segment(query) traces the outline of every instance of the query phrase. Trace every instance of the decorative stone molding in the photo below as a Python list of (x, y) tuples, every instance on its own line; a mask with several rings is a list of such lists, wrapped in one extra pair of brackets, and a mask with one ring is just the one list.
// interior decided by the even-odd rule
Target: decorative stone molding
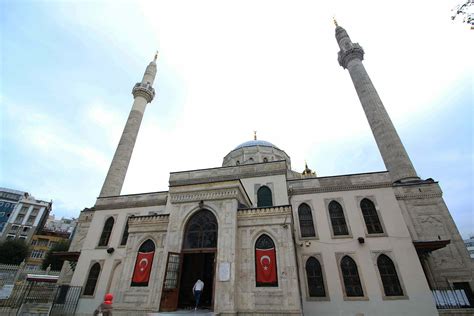
[(138, 82), (139, 83), (136, 83), (132, 90), (132, 93), (134, 97), (140, 96), (146, 99), (149, 104), (154, 98), (155, 96), (155, 91), (151, 84)]
[(169, 214), (163, 214), (159, 215), (157, 214), (155, 215), (135, 216), (129, 217), (129, 224), (134, 224), (138, 225), (142, 223), (151, 222), (156, 222), (154, 223), (161, 222), (166, 222), (166, 224), (169, 220)]
[(363, 60), (364, 52), (363, 48), (357, 43), (352, 43), (351, 47), (348, 49), (340, 50), (338, 53), (338, 61), (341, 66), (345, 69), (346, 69), (349, 62), (354, 59), (358, 59), (361, 61)]
[(152, 232), (162, 231), (160, 232), (166, 232), (168, 228), (169, 220), (169, 214), (164, 214), (160, 215), (152, 215), (138, 216), (130, 217), (128, 221), (129, 227), (129, 234), (135, 233)]
[(242, 165), (230, 167), (224, 167), (178, 172), (171, 172), (169, 181), (170, 187), (184, 185), (198, 184), (218, 182), (242, 179), (247, 178), (260, 177), (286, 174), (287, 170), (286, 161), (276, 161), (274, 162), (261, 163), (246, 165)]
[(393, 187), (392, 184), (388, 182), (383, 182), (381, 183), (365, 184), (343, 185), (339, 186), (321, 187), (299, 188), (289, 188), (287, 193), (291, 196), (294, 195), (298, 195), (316, 193), (332, 192), (343, 191), (358, 190)]
[(168, 196), (168, 192), (157, 192), (141, 194), (124, 195), (120, 196), (106, 197), (99, 197), (96, 202), (95, 207), (94, 205), (95, 210), (107, 210), (116, 209), (131, 208), (140, 207), (155, 206), (166, 205)]
[(216, 200), (237, 198), (241, 195), (237, 187), (232, 189), (225, 189), (209, 190), (197, 192), (171, 193), (171, 203), (180, 203), (195, 202), (205, 200)]
[(397, 200), (401, 200), (420, 199), (439, 198), (443, 197), (441, 192), (439, 193), (434, 193), (428, 194), (424, 193), (416, 194), (397, 194), (395, 195)]
[(292, 213), (292, 209), (290, 205), (285, 205), (287, 206), (277, 206), (273, 207), (257, 208), (243, 209), (239, 209), (237, 215), (239, 218), (248, 217), (261, 217), (268, 216), (283, 215), (287, 215)]

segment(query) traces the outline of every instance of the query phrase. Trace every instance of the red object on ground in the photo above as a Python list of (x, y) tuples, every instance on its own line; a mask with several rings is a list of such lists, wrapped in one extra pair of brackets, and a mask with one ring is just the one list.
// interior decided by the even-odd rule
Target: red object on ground
[(104, 304), (110, 305), (112, 304), (113, 296), (111, 293), (107, 293), (104, 298)]

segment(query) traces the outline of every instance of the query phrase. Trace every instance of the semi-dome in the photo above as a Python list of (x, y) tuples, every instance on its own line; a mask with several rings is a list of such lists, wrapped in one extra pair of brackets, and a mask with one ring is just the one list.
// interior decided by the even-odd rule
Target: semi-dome
[(291, 168), (291, 164), (290, 157), (282, 150), (272, 143), (267, 141), (254, 139), (240, 144), (225, 156), (223, 160), (223, 166), (232, 166), (257, 163), (261, 163), (284, 160), (287, 161), (288, 168)]

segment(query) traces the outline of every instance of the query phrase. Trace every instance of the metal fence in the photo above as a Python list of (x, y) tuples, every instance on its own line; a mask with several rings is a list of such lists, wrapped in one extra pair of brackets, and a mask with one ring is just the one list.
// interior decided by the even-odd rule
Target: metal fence
[(61, 285), (57, 289), (50, 315), (55, 316), (70, 315), (74, 315), (81, 292), (81, 287), (77, 286)]
[(451, 309), (470, 308), (474, 308), (471, 304), (464, 290), (460, 289), (437, 289), (435, 290), (431, 290), (436, 304), (437, 309)]
[(35, 270), (27, 269), (24, 263), (17, 265), (10, 265), (0, 264), (0, 315), (14, 315), (27, 311), (29, 307), (34, 306), (37, 308), (40, 306), (46, 307), (50, 315), (74, 315), (81, 292), (81, 287), (65, 285), (58, 285), (54, 283), (42, 282), (27, 280), (27, 274), (37, 274), (53, 276), (59, 275), (60, 271), (42, 270)]

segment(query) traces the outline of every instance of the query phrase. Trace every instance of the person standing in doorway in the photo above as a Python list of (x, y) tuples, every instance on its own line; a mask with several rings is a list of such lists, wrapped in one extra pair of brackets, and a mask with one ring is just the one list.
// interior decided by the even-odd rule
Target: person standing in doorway
[(198, 279), (194, 285), (193, 288), (193, 293), (195, 300), (196, 304), (195, 306), (195, 310), (197, 310), (199, 303), (202, 291), (204, 286), (204, 282), (199, 279)]

